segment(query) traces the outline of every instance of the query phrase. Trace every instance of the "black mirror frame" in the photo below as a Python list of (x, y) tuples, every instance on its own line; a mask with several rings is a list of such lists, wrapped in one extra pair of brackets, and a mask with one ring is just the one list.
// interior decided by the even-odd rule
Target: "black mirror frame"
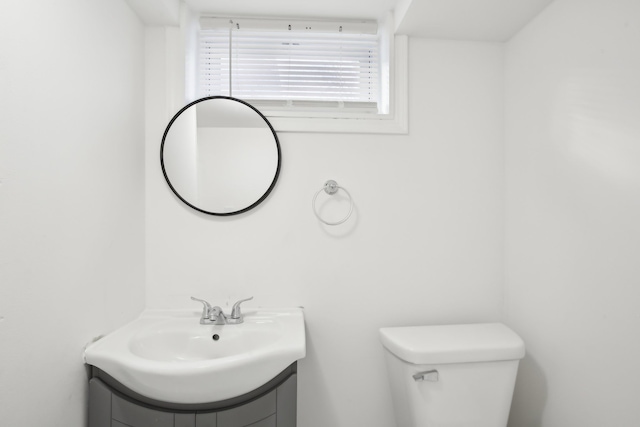
[[(163, 135), (160, 150), (160, 161), (163, 174), (166, 181), (173, 193), (185, 204), (195, 210), (209, 215), (218, 216), (229, 216), (241, 214), (254, 208), (264, 201), (274, 188), (280, 173), (282, 157), (281, 153), (281, 149), (278, 137), (272, 125), (264, 115), (252, 105), (244, 101), (237, 98), (226, 96), (210, 96), (195, 100), (178, 111), (172, 118), (167, 126)], [(277, 150), (277, 165), (273, 180), (264, 194), (256, 201), (250, 205), (237, 211), (221, 213), (208, 211), (200, 208), (190, 203), (181, 196), (171, 183), (166, 171), (164, 163), (164, 147), (166, 138), (171, 126), (182, 113), (190, 107), (201, 102), (213, 99), (226, 99), (246, 105), (259, 115), (267, 124), (273, 135)]]

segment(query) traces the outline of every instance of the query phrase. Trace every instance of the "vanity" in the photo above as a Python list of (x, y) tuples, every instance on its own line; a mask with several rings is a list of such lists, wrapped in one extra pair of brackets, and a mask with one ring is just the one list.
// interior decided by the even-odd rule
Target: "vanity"
[(294, 363), (266, 385), (253, 393), (224, 401), (198, 405), (180, 404), (153, 401), (123, 388), (120, 384), (113, 387), (114, 381), (107, 374), (97, 368), (92, 367), (92, 377), (89, 382), (89, 427), (96, 427), (250, 427), (296, 427), (296, 417), (297, 367)]
[(297, 360), (304, 358), (306, 351), (303, 313), (301, 308), (275, 309), (247, 309), (243, 314), (243, 321), (237, 324), (225, 323), (208, 318), (206, 306), (202, 314), (191, 310), (148, 310), (132, 322), (89, 345), (85, 351), (85, 360), (90, 372), (89, 387), (89, 427), (296, 427)]

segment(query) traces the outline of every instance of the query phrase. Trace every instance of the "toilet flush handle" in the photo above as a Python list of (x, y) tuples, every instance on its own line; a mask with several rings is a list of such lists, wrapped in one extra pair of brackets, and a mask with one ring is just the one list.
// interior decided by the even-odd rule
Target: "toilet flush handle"
[(437, 382), (439, 379), (439, 374), (437, 370), (428, 370), (430, 371), (425, 371), (414, 374), (413, 377), (415, 381), (422, 381)]

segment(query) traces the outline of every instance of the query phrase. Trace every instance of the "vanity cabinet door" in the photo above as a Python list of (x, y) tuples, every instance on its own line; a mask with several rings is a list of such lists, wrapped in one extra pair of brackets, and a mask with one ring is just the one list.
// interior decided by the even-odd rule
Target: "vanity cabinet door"
[(174, 413), (168, 412), (160, 411), (141, 406), (123, 399), (115, 394), (112, 394), (112, 416), (113, 420), (121, 422), (130, 427), (174, 427)]
[(174, 427), (196, 427), (196, 414), (194, 413), (184, 414), (180, 413), (176, 413), (174, 420)]
[(272, 415), (267, 418), (245, 427), (277, 427), (276, 423), (277, 417), (276, 413)]
[(111, 406), (112, 392), (103, 382), (98, 379), (92, 378), (89, 382), (89, 427), (111, 427)]
[(297, 374), (293, 374), (290, 378), (277, 388), (277, 427), (296, 427), (297, 419)]
[(270, 393), (244, 405), (231, 409), (218, 412), (218, 427), (245, 427), (250, 426), (276, 413), (276, 390), (270, 391)]
[(196, 416), (196, 427), (217, 427), (217, 413), (197, 413)]

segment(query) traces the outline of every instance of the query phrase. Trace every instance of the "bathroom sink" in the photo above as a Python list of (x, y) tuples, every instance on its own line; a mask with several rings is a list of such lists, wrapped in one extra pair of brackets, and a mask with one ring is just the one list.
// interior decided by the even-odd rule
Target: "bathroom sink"
[(200, 325), (200, 311), (160, 310), (146, 310), (139, 318), (88, 346), (85, 351), (85, 363), (99, 368), (131, 390), (149, 398), (166, 402), (191, 404), (221, 401), (247, 393), (266, 383), (295, 361), (305, 357), (306, 352), (303, 314), (301, 308), (283, 309), (256, 309), (246, 308), (244, 312), (244, 322), (240, 324), (216, 325)]

